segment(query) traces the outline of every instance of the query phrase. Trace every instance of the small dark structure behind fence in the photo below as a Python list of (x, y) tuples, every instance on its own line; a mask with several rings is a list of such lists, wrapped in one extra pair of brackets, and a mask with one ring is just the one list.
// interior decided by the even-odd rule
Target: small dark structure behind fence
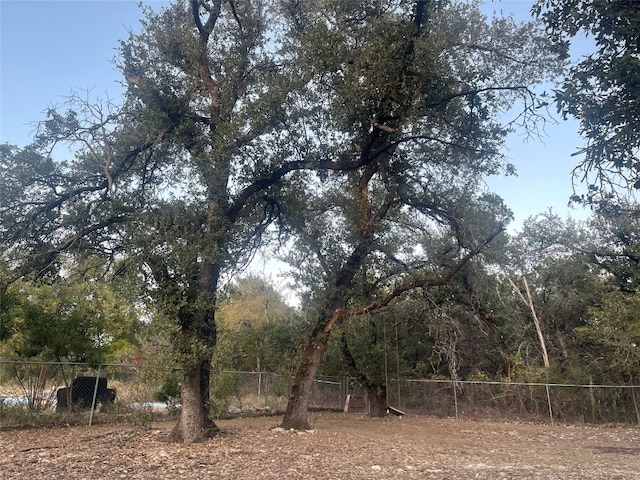
[(56, 398), (57, 396), (56, 411), (61, 412), (71, 409), (90, 409), (93, 405), (94, 409), (98, 404), (114, 403), (116, 397), (116, 393), (115, 389), (107, 388), (107, 378), (94, 376), (80, 376), (75, 378), (69, 388), (61, 388), (57, 390)]

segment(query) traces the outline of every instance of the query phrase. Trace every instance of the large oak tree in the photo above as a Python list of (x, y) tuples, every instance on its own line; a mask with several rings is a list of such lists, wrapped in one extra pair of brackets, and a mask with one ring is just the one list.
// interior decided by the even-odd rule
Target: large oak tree
[[(309, 88), (305, 98), (317, 115), (303, 125), (299, 149), (309, 154), (322, 152), (359, 161), (362, 166), (338, 178), (331, 175), (307, 176), (293, 207), (282, 211), (297, 242), (289, 259), (296, 268), (297, 277), (308, 293), (307, 314), (313, 317), (315, 326), (304, 351), (282, 425), (287, 428), (308, 429), (307, 412), (309, 393), (333, 328), (349, 317), (382, 308), (408, 290), (446, 284), (472, 258), (497, 236), (508, 213), (499, 200), (483, 192), (481, 178), (511, 168), (498, 151), (511, 125), (500, 114), (519, 101), (517, 121), (529, 128), (537, 117), (538, 104), (530, 86), (554, 70), (555, 60), (541, 33), (531, 24), (518, 25), (509, 18), (487, 19), (474, 4), (421, 1), (384, 2), (329, 1), (317, 2), (286, 2), (289, 28), (289, 47)], [(423, 238), (440, 239), (441, 250), (430, 243), (426, 250), (416, 248)]]
[[(278, 214), (278, 198), (286, 174), (305, 168), (351, 169), (354, 162), (327, 157), (305, 158), (293, 154), (282, 133), (288, 123), (296, 121), (296, 109), (291, 100), (300, 80), (291, 72), (287, 58), (278, 53), (276, 34), (279, 21), (269, 2), (238, 2), (231, 0), (178, 1), (156, 13), (148, 8), (142, 30), (121, 43), (118, 64), (129, 87), (122, 109), (108, 103), (92, 103), (75, 95), (66, 113), (51, 109), (34, 145), (21, 149), (5, 146), (2, 151), (2, 241), (15, 272), (33, 272), (40, 276), (61, 274), (57, 268), (61, 255), (100, 254), (113, 274), (130, 273), (130, 278), (141, 281), (145, 300), (152, 300), (163, 316), (174, 320), (174, 360), (181, 373), (182, 415), (172, 434), (173, 439), (191, 443), (210, 436), (218, 429), (209, 417), (209, 390), (212, 350), (216, 343), (215, 311), (221, 278), (249, 260), (267, 226)], [(60, 144), (70, 144), (75, 154), (68, 162), (53, 160)]]

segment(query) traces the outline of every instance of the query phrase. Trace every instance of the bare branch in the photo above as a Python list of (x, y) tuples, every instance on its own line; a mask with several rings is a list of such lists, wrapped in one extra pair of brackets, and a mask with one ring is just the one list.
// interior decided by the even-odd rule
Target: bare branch
[(541, 347), (544, 366), (548, 369), (550, 365), (549, 363), (549, 359), (543, 334), (541, 329), (540, 322), (536, 313), (529, 287), (526, 277), (522, 277), (524, 283), (527, 296), (527, 299), (513, 282), (510, 277), (506, 277), (513, 289), (517, 294), (524, 305), (528, 307), (532, 315), (537, 334)]

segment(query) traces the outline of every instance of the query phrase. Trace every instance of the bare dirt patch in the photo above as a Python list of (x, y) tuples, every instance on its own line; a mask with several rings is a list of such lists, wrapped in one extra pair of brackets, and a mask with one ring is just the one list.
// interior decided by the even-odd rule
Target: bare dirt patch
[(328, 413), (315, 413), (310, 416), (315, 430), (308, 432), (293, 432), (277, 428), (281, 417), (246, 418), (218, 421), (222, 434), (204, 443), (189, 446), (166, 443), (164, 439), (173, 423), (157, 423), (148, 428), (119, 425), (110, 425), (5, 431), (0, 433), (0, 478), (5, 479), (263, 479), (502, 479), (640, 479), (640, 430), (636, 428), (580, 426), (556, 426), (514, 423), (498, 423), (415, 417), (372, 419), (366, 417)]

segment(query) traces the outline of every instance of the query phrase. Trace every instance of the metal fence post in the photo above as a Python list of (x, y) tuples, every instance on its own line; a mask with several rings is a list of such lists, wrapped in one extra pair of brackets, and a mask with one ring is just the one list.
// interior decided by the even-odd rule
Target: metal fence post
[(549, 414), (552, 427), (554, 424), (554, 420), (552, 406), (550, 394), (550, 386), (549, 384), (545, 384), (547, 397)]
[(457, 389), (456, 380), (453, 380), (452, 384), (453, 388), (454, 400), (455, 414), (455, 418), (458, 419), (459, 419), (458, 407), (457, 396)]
[(94, 411), (95, 410), (96, 400), (101, 369), (101, 365), (98, 365), (98, 369), (95, 383), (93, 396), (92, 401), (90, 414), (89, 419), (89, 426), (93, 425), (92, 424), (92, 420)]

